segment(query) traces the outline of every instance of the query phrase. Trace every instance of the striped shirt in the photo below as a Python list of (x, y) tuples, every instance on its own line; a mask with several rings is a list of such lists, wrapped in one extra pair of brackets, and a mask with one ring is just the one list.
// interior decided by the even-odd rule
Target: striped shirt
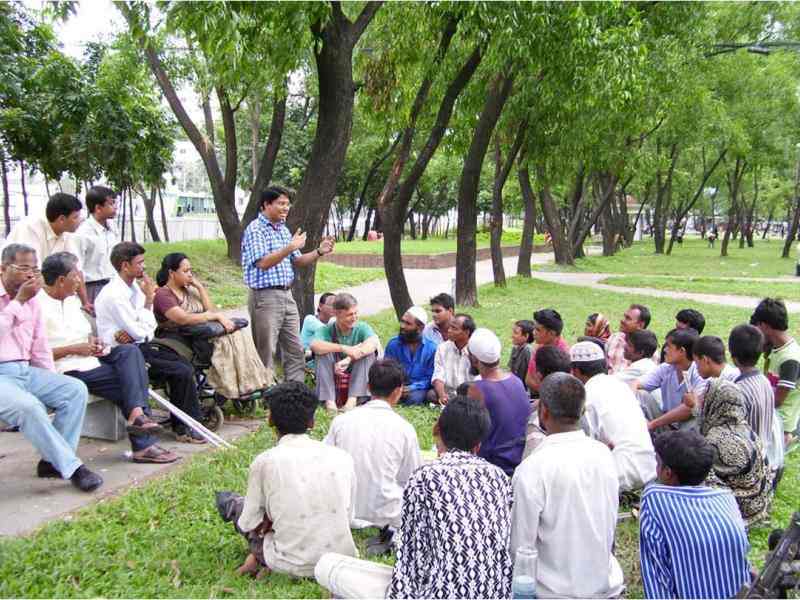
[(302, 254), (298, 250), (294, 250), (277, 264), (267, 269), (261, 269), (256, 264), (260, 259), (289, 245), (292, 239), (291, 234), (283, 221), (276, 224), (271, 222), (262, 213), (247, 226), (243, 237), (241, 248), (244, 283), (252, 289), (262, 289), (277, 286), (288, 286), (292, 284), (294, 277), (293, 261)]
[(742, 374), (734, 382), (743, 393), (748, 422), (753, 430), (760, 438), (765, 449), (771, 446), (772, 424), (774, 409), (774, 392), (768, 379), (756, 369)]
[(731, 490), (696, 486), (670, 486), (651, 484), (644, 491), (641, 502), (640, 521), (640, 557), (643, 583), (646, 598), (731, 598), (737, 594), (742, 585), (751, 581), (747, 557), (749, 545), (744, 523)]

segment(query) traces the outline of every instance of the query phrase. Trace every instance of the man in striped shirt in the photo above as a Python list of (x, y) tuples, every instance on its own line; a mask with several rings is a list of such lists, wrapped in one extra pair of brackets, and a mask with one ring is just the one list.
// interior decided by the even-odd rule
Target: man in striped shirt
[(729, 489), (710, 488), (702, 485), (714, 462), (714, 450), (700, 433), (688, 430), (678, 430), (665, 433), (657, 437), (654, 444), (658, 460), (658, 482), (648, 486), (642, 496), (640, 518), (640, 558), (643, 584), (646, 598), (732, 598), (750, 579), (750, 568), (747, 559), (749, 544), (744, 524), (734, 497)]
[(775, 406), (773, 389), (768, 379), (756, 366), (763, 350), (764, 339), (759, 329), (751, 325), (742, 324), (734, 328), (729, 335), (728, 346), (734, 364), (739, 368), (741, 373), (735, 382), (744, 395), (748, 421), (751, 427), (761, 440), (765, 448), (770, 449), (772, 445), (772, 429)]

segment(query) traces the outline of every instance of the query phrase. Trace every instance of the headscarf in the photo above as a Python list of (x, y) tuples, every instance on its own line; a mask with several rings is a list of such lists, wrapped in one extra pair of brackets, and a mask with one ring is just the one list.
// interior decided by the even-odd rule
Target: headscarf
[(701, 415), (700, 432), (716, 450), (716, 457), (706, 483), (713, 486), (730, 488), (736, 498), (743, 518), (748, 526), (767, 516), (772, 494), (772, 478), (762, 443), (747, 421), (743, 395), (740, 389), (730, 381), (719, 378), (711, 380), (704, 398)]
[(589, 316), (584, 332), (586, 336), (597, 338), (605, 342), (611, 335), (610, 325), (607, 317), (600, 313)]

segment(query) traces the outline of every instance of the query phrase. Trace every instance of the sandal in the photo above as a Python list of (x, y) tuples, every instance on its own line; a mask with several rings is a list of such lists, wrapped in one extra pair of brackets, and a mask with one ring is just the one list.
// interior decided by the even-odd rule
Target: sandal
[(159, 446), (154, 444), (146, 449), (144, 453), (138, 456), (134, 455), (131, 460), (136, 463), (148, 463), (161, 464), (176, 462), (180, 457), (174, 453)]
[(175, 432), (176, 438), (177, 441), (183, 443), (200, 444), (204, 444), (208, 443), (207, 440), (194, 430), (188, 430), (190, 431)]
[(162, 431), (161, 425), (152, 420), (148, 417), (144, 415), (140, 415), (134, 419), (134, 421), (126, 426), (126, 431), (130, 434), (136, 436), (151, 435), (149, 434), (158, 433)]

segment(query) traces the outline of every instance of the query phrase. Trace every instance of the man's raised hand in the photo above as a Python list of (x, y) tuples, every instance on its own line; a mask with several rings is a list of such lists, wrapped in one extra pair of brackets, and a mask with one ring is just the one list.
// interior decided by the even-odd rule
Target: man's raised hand
[(15, 299), (22, 304), (23, 304), (35, 296), (41, 288), (42, 282), (41, 276), (36, 276), (30, 278), (23, 283), (18, 290)]
[(303, 229), (298, 228), (294, 234), (291, 241), (289, 245), (292, 250), (298, 250), (305, 246), (307, 234), (301, 230)]

